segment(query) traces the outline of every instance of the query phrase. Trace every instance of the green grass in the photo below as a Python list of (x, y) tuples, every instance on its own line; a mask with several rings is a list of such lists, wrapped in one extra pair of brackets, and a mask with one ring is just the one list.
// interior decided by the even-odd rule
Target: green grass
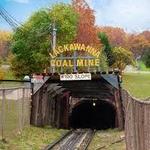
[(21, 134), (16, 137), (13, 138), (5, 143), (0, 142), (0, 150), (39, 150), (43, 149), (46, 145), (51, 143), (55, 141), (57, 139), (68, 130), (58, 129), (56, 129), (49, 127), (40, 128), (31, 126), (32, 127), (25, 128)]
[(150, 97), (150, 73), (129, 73), (124, 75), (123, 76), (123, 87), (129, 91), (131, 95), (137, 98), (141, 98), (143, 99), (149, 97)]
[[(21, 111), (21, 104), (19, 101), (11, 100), (6, 100), (5, 105), (5, 120), (4, 133), (4, 137), (8, 143), (4, 143), (0, 141), (0, 146), (0, 150), (40, 150), (46, 146), (48, 144), (54, 141), (64, 133), (68, 130), (55, 129), (50, 127), (39, 128), (31, 126), (32, 127), (25, 127), (22, 133), (20, 133), (19, 122), (19, 115)], [(0, 112), (1, 110), (2, 102), (0, 99)], [(0, 131), (0, 139), (1, 141), (1, 129)], [(0, 125), (0, 130), (1, 128), (1, 123)]]
[(111, 144), (119, 140), (123, 137), (124, 137), (124, 133), (123, 131), (119, 131), (116, 129), (110, 129), (108, 130), (95, 132), (97, 133), (95, 134), (94, 138), (90, 144), (89, 149), (90, 150), (97, 150), (104, 146), (106, 147), (104, 148), (101, 149), (103, 150), (125, 150), (125, 142), (124, 140), (120, 142), (113, 144)]

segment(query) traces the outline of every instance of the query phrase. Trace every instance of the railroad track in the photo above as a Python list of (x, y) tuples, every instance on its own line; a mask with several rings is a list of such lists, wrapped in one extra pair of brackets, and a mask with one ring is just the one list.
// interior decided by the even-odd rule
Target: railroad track
[(94, 131), (90, 129), (79, 129), (71, 131), (68, 135), (64, 136), (64, 138), (60, 138), (62, 139), (58, 141), (54, 144), (46, 148), (45, 150), (87, 150), (89, 144), (93, 137), (94, 133)]

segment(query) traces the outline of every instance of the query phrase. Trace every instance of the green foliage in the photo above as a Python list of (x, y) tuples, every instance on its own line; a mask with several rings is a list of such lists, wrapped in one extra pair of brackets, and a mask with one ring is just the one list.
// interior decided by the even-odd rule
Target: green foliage
[(49, 52), (51, 49), (51, 41), (50, 32), (52, 31), (51, 27), (54, 21), (56, 23), (57, 33), (57, 44), (61, 44), (68, 43), (72, 42), (76, 34), (77, 15), (76, 14), (71, 6), (66, 4), (56, 4), (58, 5), (54, 5), (51, 9), (42, 9), (34, 13), (25, 24), (14, 33), (13, 38), (12, 47), (12, 51), (14, 55), (12, 59), (11, 58), (12, 67), (11, 67), (14, 72), (16, 76), (22, 76), (26, 74), (38, 73), (42, 73), (44, 69), (49, 67)]
[(110, 67), (114, 62), (114, 58), (112, 53), (112, 49), (108, 39), (108, 37), (104, 32), (100, 32), (99, 31), (98, 36), (100, 40), (103, 45), (103, 51), (107, 58), (108, 64)]
[(102, 52), (100, 56), (100, 64), (99, 68), (100, 66), (100, 71), (107, 71), (108, 69), (107, 57), (105, 56), (103, 52)]
[(120, 70), (121, 71), (123, 71), (125, 69), (126, 65), (134, 65), (134, 59), (131, 51), (128, 50), (124, 48), (120, 47), (115, 47), (111, 50), (113, 51), (113, 56), (115, 60), (115, 61), (112, 66), (114, 69), (116, 68)]
[(136, 65), (138, 68), (138, 70), (143, 71), (150, 71), (150, 68), (147, 68), (145, 64), (142, 60), (138, 60)]
[(71, 5), (61, 4), (57, 4), (59, 5), (54, 5), (49, 13), (51, 19), (55, 21), (56, 26), (57, 30), (57, 44), (60, 45), (67, 44), (73, 42), (75, 38), (77, 33), (77, 29), (78, 17), (77, 13), (76, 13)]
[(123, 70), (125, 69), (126, 65), (130, 65), (129, 64), (133, 65), (134, 64), (133, 55), (132, 57), (132, 52), (122, 47), (116, 47), (112, 48), (109, 42), (108, 37), (104, 32), (99, 32), (98, 36), (101, 41), (101, 42), (103, 45), (103, 54), (106, 56), (109, 67), (112, 67), (113, 69), (117, 69), (116, 68), (122, 71)]
[[(49, 35), (48, 30), (46, 33), (44, 30), (46, 27), (46, 25), (48, 29), (48, 23), (50, 20), (48, 14), (45, 10), (41, 10), (33, 14), (33, 15), (29, 20), (29, 21), (25, 23), (24, 27), (21, 28), (16, 31), (13, 36), (12, 51), (14, 53), (14, 57), (12, 59), (12, 69), (14, 72), (16, 76), (21, 76), (25, 74), (30, 74), (33, 72), (42, 72), (46, 65), (48, 65), (48, 50), (50, 46), (49, 41)], [(38, 55), (39, 55), (39, 52), (43, 57), (41, 62), (41, 58), (35, 56)]]
[(144, 62), (146, 66), (146, 67), (150, 68), (150, 49), (148, 50), (144, 53), (142, 60), (144, 61)]
[(102, 32), (100, 32), (99, 31), (98, 36), (102, 43), (105, 47), (104, 51), (105, 49), (105, 52), (107, 52), (111, 51), (111, 47), (109, 43), (108, 36), (107, 37), (106, 33)]

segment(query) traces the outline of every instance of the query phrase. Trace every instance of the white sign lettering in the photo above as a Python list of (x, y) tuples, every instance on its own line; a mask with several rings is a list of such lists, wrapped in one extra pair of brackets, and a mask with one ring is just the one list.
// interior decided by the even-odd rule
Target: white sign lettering
[(60, 77), (61, 82), (62, 81), (66, 81), (79, 80), (91, 80), (91, 73), (83, 73), (81, 74), (61, 74)]

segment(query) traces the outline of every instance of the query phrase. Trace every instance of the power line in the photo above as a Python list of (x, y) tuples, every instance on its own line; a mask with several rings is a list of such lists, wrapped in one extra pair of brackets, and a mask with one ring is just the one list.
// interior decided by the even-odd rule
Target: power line
[(22, 26), (22, 24), (17, 21), (14, 17), (9, 14), (7, 10), (5, 10), (1, 5), (0, 8), (0, 15), (12, 28), (14, 30), (20, 26)]
[(2, 10), (13, 20), (19, 25), (23, 25), (21, 23), (12, 16), (9, 14), (7, 10), (1, 7)]

